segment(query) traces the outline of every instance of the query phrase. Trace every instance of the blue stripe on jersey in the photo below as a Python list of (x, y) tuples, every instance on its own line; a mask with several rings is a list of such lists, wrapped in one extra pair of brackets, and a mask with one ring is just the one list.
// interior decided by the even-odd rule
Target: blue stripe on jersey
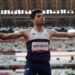
[(30, 40), (26, 43), (27, 49), (27, 53), (28, 51), (27, 56), (28, 57), (26, 57), (28, 61), (49, 61), (50, 59), (50, 53), (49, 49), (50, 51), (49, 47), (48, 47), (48, 51), (38, 52), (36, 52), (32, 51), (32, 44), (33, 42), (37, 42), (41, 43), (39, 42), (45, 43), (43, 42), (48, 42), (48, 46), (49, 46), (50, 42), (50, 40), (46, 39), (33, 39), (35, 40)]

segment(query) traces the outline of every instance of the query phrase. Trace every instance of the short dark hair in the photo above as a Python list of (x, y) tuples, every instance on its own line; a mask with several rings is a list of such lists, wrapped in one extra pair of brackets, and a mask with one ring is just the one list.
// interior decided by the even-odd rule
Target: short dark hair
[(42, 13), (42, 10), (40, 9), (36, 9), (32, 10), (32, 13), (30, 15), (30, 19), (34, 19), (36, 14), (38, 13)]

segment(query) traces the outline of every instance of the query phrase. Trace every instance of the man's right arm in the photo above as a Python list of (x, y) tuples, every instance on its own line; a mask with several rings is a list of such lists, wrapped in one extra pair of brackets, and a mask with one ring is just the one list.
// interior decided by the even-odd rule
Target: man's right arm
[(0, 39), (16, 39), (24, 36), (21, 32), (18, 32), (14, 33), (0, 33)]

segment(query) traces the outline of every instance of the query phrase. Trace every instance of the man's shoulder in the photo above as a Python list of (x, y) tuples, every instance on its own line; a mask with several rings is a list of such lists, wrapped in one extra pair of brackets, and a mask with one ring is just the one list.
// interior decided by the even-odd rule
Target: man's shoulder
[(48, 29), (49, 34), (50, 36), (56, 33), (57, 31), (54, 29)]
[(21, 29), (18, 31), (23, 32), (31, 31), (28, 29)]

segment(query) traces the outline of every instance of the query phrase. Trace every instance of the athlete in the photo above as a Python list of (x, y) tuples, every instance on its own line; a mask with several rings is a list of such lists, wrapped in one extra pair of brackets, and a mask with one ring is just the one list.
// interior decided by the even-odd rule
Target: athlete
[(50, 41), (51, 37), (75, 37), (75, 33), (59, 32), (56, 31), (52, 29), (46, 30), (44, 27), (45, 22), (45, 18), (41, 10), (37, 9), (35, 10), (33, 10), (30, 16), (31, 21), (33, 24), (33, 28), (31, 29), (24, 29), (20, 30), (15, 33), (7, 33), (9, 34), (4, 33), (0, 33), (0, 39), (16, 39), (22, 37), (24, 37), (26, 41), (27, 51), (27, 55), (26, 57), (27, 61), (25, 67), (25, 71), (24, 75), (38, 75), (36, 74), (41, 75), (51, 75), (51, 70), (49, 62), (50, 60), (50, 48), (49, 50)]

